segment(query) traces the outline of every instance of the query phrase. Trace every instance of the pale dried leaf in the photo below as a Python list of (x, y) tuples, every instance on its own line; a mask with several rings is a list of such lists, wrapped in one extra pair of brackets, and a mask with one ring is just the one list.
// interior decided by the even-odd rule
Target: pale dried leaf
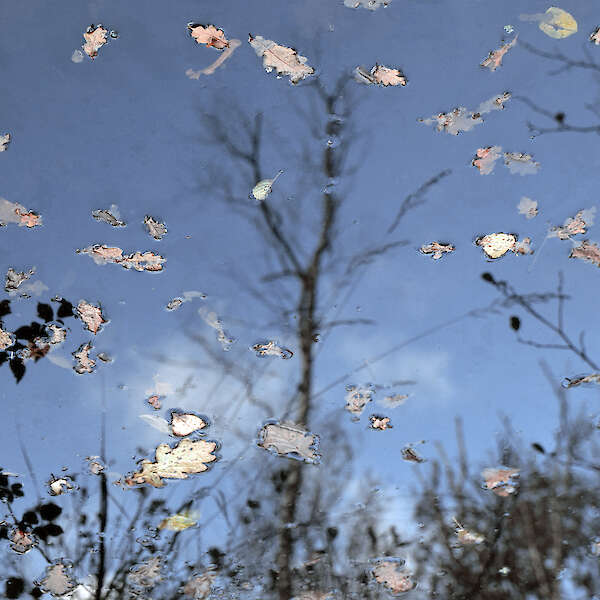
[(207, 600), (210, 595), (213, 582), (216, 577), (216, 573), (208, 571), (200, 575), (196, 575), (187, 581), (183, 588), (183, 594), (194, 600)]
[(406, 446), (401, 449), (401, 455), (404, 460), (409, 462), (418, 463), (423, 463), (426, 459), (417, 454), (417, 452), (410, 446)]
[(29, 228), (42, 225), (42, 217), (36, 213), (29, 211), (24, 207), (17, 203), (12, 203), (5, 199), (0, 197), (0, 226), (3, 226), (9, 223), (15, 223), (21, 226), (25, 226)]
[(10, 546), (13, 551), (19, 554), (24, 554), (31, 550), (37, 543), (33, 535), (18, 528), (14, 528), (9, 536)]
[(566, 378), (565, 380), (566, 384), (565, 387), (570, 388), (578, 386), (582, 384), (594, 383), (595, 384), (600, 384), (600, 372), (574, 378)]
[(142, 253), (138, 252), (124, 255), (123, 250), (117, 247), (111, 247), (96, 244), (83, 249), (77, 250), (77, 253), (86, 254), (90, 255), (97, 264), (104, 264), (109, 263), (118, 264), (127, 269), (134, 269), (137, 271), (148, 271), (153, 272), (162, 270), (166, 259), (159, 255), (149, 252)]
[(442, 257), (444, 253), (450, 253), (455, 250), (455, 246), (435, 241), (429, 244), (421, 246), (420, 251), (423, 254), (427, 255), (431, 255), (434, 260), (438, 260)]
[(272, 185), (283, 172), (281, 169), (272, 179), (265, 179), (260, 181), (256, 184), (252, 190), (252, 194), (254, 198), (260, 201), (265, 200), (272, 191)]
[(398, 594), (410, 591), (414, 586), (412, 579), (412, 574), (404, 568), (399, 569), (403, 564), (397, 561), (385, 560), (380, 562), (372, 569), (372, 574), (376, 581), (384, 586), (394, 594)]
[(164, 223), (162, 223), (153, 218), (152, 216), (146, 215), (143, 221), (147, 228), (149, 233), (154, 239), (158, 240), (162, 239), (167, 232), (167, 229)]
[(502, 64), (502, 60), (506, 53), (517, 43), (518, 34), (511, 41), (500, 46), (500, 48), (490, 52), (487, 58), (481, 63), (481, 67), (487, 68), (491, 71), (495, 71)]
[(378, 430), (385, 430), (394, 427), (391, 425), (390, 418), (376, 415), (372, 415), (369, 417), (370, 421), (370, 428)]
[(207, 426), (206, 422), (195, 414), (189, 413), (183, 413), (171, 412), (171, 429), (174, 436), (184, 437)]
[(49, 490), (49, 495), (56, 496), (61, 495), (68, 492), (73, 489), (73, 485), (69, 477), (64, 477), (58, 478), (52, 477), (47, 483)]
[(462, 132), (466, 132), (472, 130), (475, 126), (483, 123), (482, 115), (487, 114), (493, 111), (505, 109), (504, 105), (511, 97), (511, 93), (505, 92), (505, 93), (495, 96), (481, 103), (477, 109), (473, 111), (469, 110), (465, 107), (459, 107), (454, 109), (448, 113), (440, 113), (429, 118), (418, 120), (427, 125), (435, 124), (437, 131), (444, 131), (452, 135), (457, 135)]
[(191, 302), (193, 299), (198, 298), (205, 299), (207, 295), (201, 292), (191, 290), (193, 291), (183, 291), (183, 298), (179, 297), (176, 297), (169, 301), (166, 307), (166, 310), (173, 311), (179, 308), (183, 303), (187, 302)]
[(107, 322), (102, 315), (101, 307), (93, 305), (84, 300), (81, 300), (76, 307), (76, 312), (79, 317), (84, 323), (87, 329), (93, 333), (96, 334), (102, 324)]
[(455, 519), (454, 520), (456, 527), (456, 533), (458, 541), (461, 545), (476, 545), (481, 543), (485, 540), (484, 536), (476, 532), (467, 530)]
[(154, 408), (156, 410), (160, 410), (162, 406), (159, 395), (151, 395), (147, 400), (148, 404)]
[(77, 351), (73, 352), (72, 354), (76, 361), (76, 365), (72, 368), (79, 374), (92, 373), (96, 362), (88, 356), (93, 346), (88, 341), (87, 343), (81, 344)]
[(88, 467), (90, 474), (97, 475), (105, 471), (105, 466), (101, 461), (99, 456), (91, 456), (85, 458), (88, 463)]
[(512, 174), (527, 175), (536, 174), (540, 167), (540, 163), (534, 161), (532, 156), (526, 153), (504, 152), (504, 163)]
[(261, 357), (268, 356), (277, 356), (283, 359), (289, 359), (293, 357), (293, 352), (287, 348), (280, 346), (273, 340), (266, 342), (262, 343), (258, 343), (252, 346), (251, 349), (256, 352), (256, 355)]
[(93, 59), (97, 56), (99, 48), (107, 43), (107, 37), (108, 31), (103, 26), (99, 25), (95, 28), (92, 24), (83, 35), (85, 43), (82, 47), (83, 51), (91, 58)]
[(5, 350), (14, 344), (16, 338), (13, 334), (7, 331), (3, 330), (0, 325), (0, 352)]
[(229, 43), (225, 36), (223, 30), (219, 29), (212, 25), (205, 25), (189, 23), (188, 27), (191, 36), (199, 44), (203, 44), (208, 47), (212, 47), (218, 50), (222, 50), (229, 47)]
[(259, 35), (255, 37), (250, 34), (249, 42), (258, 56), (263, 58), (263, 66), (267, 72), (271, 72), (274, 68), (279, 75), (289, 75), (290, 81), (294, 84), (310, 75), (314, 74), (314, 69), (306, 64), (307, 58), (299, 55), (295, 49), (280, 45), (271, 40), (268, 40)]
[(92, 215), (94, 219), (104, 222), (114, 227), (122, 227), (126, 226), (126, 223), (120, 220), (120, 215), (118, 209), (116, 205), (111, 205), (110, 209), (101, 209), (92, 211)]
[(476, 151), (476, 155), (471, 164), (478, 169), (481, 175), (486, 175), (492, 173), (494, 169), (496, 161), (501, 157), (501, 152), (502, 148), (499, 146), (492, 146), (485, 148), (480, 148)]
[(299, 457), (306, 462), (317, 463), (320, 457), (317, 452), (318, 448), (319, 439), (317, 435), (304, 430), (293, 424), (287, 424), (272, 423), (264, 425), (259, 434), (259, 446), (267, 450), (271, 450), (281, 456)]
[(10, 133), (7, 133), (3, 135), (0, 135), (0, 152), (2, 152), (6, 151), (11, 140), (11, 138)]
[(592, 33), (589, 38), (592, 43), (596, 45), (600, 45), (600, 27), (596, 27)]
[(162, 521), (159, 525), (159, 530), (166, 529), (170, 531), (182, 531), (196, 525), (198, 521), (199, 515), (196, 511), (183, 511), (182, 512), (172, 515)]
[(161, 579), (161, 556), (156, 556), (150, 558), (147, 560), (132, 567), (128, 576), (128, 579), (131, 584), (138, 587), (148, 589), (153, 588)]
[(40, 585), (42, 591), (49, 593), (54, 597), (62, 597), (74, 590), (77, 584), (71, 578), (69, 571), (71, 567), (60, 562), (46, 567), (46, 576), (41, 580)]
[(346, 397), (345, 395), (346, 404), (345, 409), (357, 417), (361, 415), (366, 405), (372, 401), (375, 390), (369, 386), (362, 386), (348, 385), (346, 388)]
[(525, 215), (527, 219), (532, 219), (538, 215), (538, 203), (530, 198), (523, 196), (517, 206), (519, 214)]
[(35, 273), (35, 269), (31, 269), (26, 272), (17, 272), (11, 266), (7, 272), (5, 282), (5, 291), (9, 292), (17, 290), (22, 283), (28, 279)]
[(583, 234), (587, 232), (586, 228), (594, 224), (596, 210), (596, 206), (591, 208), (578, 211), (574, 217), (567, 218), (562, 226), (558, 226), (552, 227), (547, 237), (557, 237), (562, 240), (570, 239), (572, 235)]
[(387, 67), (376, 63), (370, 71), (362, 67), (357, 67), (354, 72), (355, 78), (358, 82), (373, 85), (379, 85), (384, 87), (393, 86), (406, 86), (408, 82), (404, 74), (400, 69)]
[(482, 471), (482, 476), (485, 482), (485, 487), (489, 490), (493, 491), (497, 496), (506, 497), (517, 491), (517, 479), (519, 476), (519, 469), (501, 468), (487, 468)]
[(216, 448), (216, 443), (203, 440), (182, 439), (176, 446), (172, 447), (167, 444), (160, 444), (157, 448), (155, 454), (155, 463), (145, 459), (140, 463), (141, 469), (124, 480), (128, 486), (147, 484), (157, 487), (165, 486), (163, 479), (187, 479), (189, 475), (203, 472), (208, 469), (207, 464), (216, 460), (216, 456), (212, 453)]
[(183, 304), (184, 300), (181, 298), (172, 298), (174, 299), (170, 300), (166, 307), (167, 310), (172, 311), (176, 310), (178, 308)]
[(480, 246), (485, 254), (491, 259), (495, 259), (499, 258), (508, 252), (515, 249), (517, 238), (514, 234), (498, 233), (492, 233), (479, 238), (475, 241), (476, 245)]
[(525, 237), (520, 241), (515, 244), (513, 251), (516, 255), (528, 255), (533, 254), (533, 250), (531, 247), (531, 238)]
[(55, 324), (46, 324), (45, 327), (50, 336), (48, 340), (51, 345), (59, 344), (65, 341), (67, 334), (67, 330)]
[(594, 264), (600, 268), (600, 247), (595, 243), (589, 242), (588, 240), (584, 240), (580, 245), (573, 248), (568, 258), (578, 258)]

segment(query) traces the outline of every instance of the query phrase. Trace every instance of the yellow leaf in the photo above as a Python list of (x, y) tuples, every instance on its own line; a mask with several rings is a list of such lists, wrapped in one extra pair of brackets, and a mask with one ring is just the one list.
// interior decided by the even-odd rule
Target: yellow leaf
[(569, 13), (557, 7), (549, 7), (539, 25), (540, 30), (550, 37), (557, 39), (563, 39), (577, 32), (578, 28), (577, 23), (573, 16)]

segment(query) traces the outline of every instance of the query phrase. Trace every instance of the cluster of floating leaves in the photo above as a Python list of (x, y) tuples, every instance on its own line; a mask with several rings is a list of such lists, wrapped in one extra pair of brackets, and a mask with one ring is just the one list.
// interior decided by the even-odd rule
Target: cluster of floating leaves
[(315, 463), (319, 462), (320, 456), (318, 452), (319, 437), (315, 434), (311, 433), (292, 423), (268, 423), (260, 429), (258, 445), (266, 450), (269, 450), (280, 456), (299, 459), (309, 463)]
[(111, 263), (120, 265), (126, 269), (133, 269), (140, 272), (145, 271), (157, 272), (163, 270), (163, 263), (167, 261), (161, 256), (149, 251), (143, 252), (136, 251), (130, 254), (123, 254), (123, 250), (117, 247), (112, 247), (96, 244), (83, 249), (77, 250), (77, 253), (86, 254), (90, 255), (96, 264), (104, 264)]

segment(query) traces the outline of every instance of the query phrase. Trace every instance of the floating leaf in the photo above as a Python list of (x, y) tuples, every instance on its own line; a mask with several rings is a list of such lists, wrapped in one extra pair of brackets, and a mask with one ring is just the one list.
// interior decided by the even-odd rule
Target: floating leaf
[(36, 541), (32, 534), (29, 533), (18, 528), (14, 528), (9, 537), (11, 549), (19, 554), (24, 554), (31, 550), (36, 545)]
[(134, 269), (137, 271), (148, 271), (153, 272), (162, 270), (166, 259), (161, 256), (148, 251), (143, 253), (137, 252), (124, 255), (123, 250), (117, 247), (111, 247), (96, 244), (83, 249), (77, 250), (77, 253), (86, 254), (90, 255), (96, 264), (101, 264), (112, 263), (121, 265), (124, 269)]
[(11, 138), (10, 133), (7, 133), (3, 135), (0, 135), (0, 152), (2, 152), (6, 151), (11, 140)]
[(171, 412), (171, 429), (174, 436), (184, 437), (196, 431), (206, 427), (206, 422), (195, 414), (189, 413), (183, 413)]
[(176, 446), (172, 447), (167, 444), (162, 444), (157, 447), (155, 454), (156, 461), (142, 460), (139, 471), (126, 478), (125, 483), (130, 486), (146, 484), (161, 488), (165, 485), (162, 479), (187, 479), (189, 475), (203, 472), (208, 469), (207, 464), (216, 460), (216, 456), (212, 453), (216, 448), (216, 443), (203, 440), (182, 439)]
[(151, 395), (147, 400), (148, 404), (154, 408), (156, 410), (160, 410), (162, 406), (160, 400), (160, 396), (158, 395)]
[(50, 495), (55, 496), (61, 495), (73, 489), (73, 486), (69, 477), (54, 478), (56, 477), (52, 477), (48, 482), (49, 491)]
[(84, 323), (88, 331), (96, 334), (102, 324), (107, 322), (104, 318), (100, 307), (92, 305), (84, 300), (81, 300), (77, 306), (76, 311), (78, 316)]
[(480, 66), (484, 68), (488, 68), (490, 71), (494, 71), (501, 66), (503, 58), (508, 51), (516, 44), (518, 38), (518, 34), (511, 41), (500, 46), (500, 48), (490, 52), (487, 58), (482, 62)]
[(35, 273), (35, 269), (31, 269), (26, 272), (16, 272), (13, 268), (9, 268), (6, 275), (5, 282), (5, 291), (9, 292), (15, 291), (20, 287), (22, 283), (28, 279)]
[(149, 233), (154, 239), (159, 240), (167, 233), (167, 229), (164, 223), (162, 223), (153, 218), (152, 216), (146, 215), (143, 221), (147, 228)]
[(584, 240), (580, 245), (573, 248), (568, 258), (578, 258), (588, 262), (591, 262), (600, 268), (600, 247), (595, 243), (589, 242), (588, 240)]
[(593, 225), (596, 211), (596, 207), (591, 208), (578, 211), (574, 217), (567, 218), (562, 226), (558, 226), (552, 227), (547, 237), (557, 237), (562, 240), (566, 240), (577, 234), (585, 234), (587, 231), (587, 227)]
[(475, 241), (476, 245), (480, 246), (484, 252), (489, 258), (494, 259), (500, 258), (503, 255), (510, 250), (514, 250), (518, 238), (514, 234), (498, 233), (493, 233), (480, 237)]
[(419, 119), (419, 122), (429, 125), (435, 124), (438, 132), (444, 131), (452, 135), (457, 135), (462, 132), (466, 132), (472, 130), (475, 126), (483, 123), (482, 115), (498, 110), (502, 110), (505, 108), (504, 104), (511, 98), (511, 94), (506, 92), (482, 102), (476, 110), (471, 111), (464, 107), (455, 108), (448, 113), (440, 113), (429, 118), (425, 119)]
[(166, 307), (166, 310), (173, 311), (179, 308), (182, 304), (186, 302), (191, 302), (194, 298), (198, 298), (205, 299), (207, 294), (197, 291), (184, 291), (183, 294), (183, 298), (179, 297), (174, 298), (170, 300)]
[(398, 594), (409, 591), (414, 588), (414, 584), (412, 580), (412, 574), (407, 570), (403, 568), (399, 569), (403, 563), (399, 561), (384, 560), (379, 562), (372, 570), (372, 574), (377, 582), (385, 586), (388, 590), (394, 594)]
[(97, 475), (104, 472), (105, 468), (104, 464), (100, 460), (100, 456), (90, 456), (85, 458), (88, 463), (88, 467), (90, 474)]
[(83, 35), (85, 43), (82, 47), (83, 51), (92, 59), (96, 57), (100, 48), (107, 43), (107, 37), (108, 31), (101, 24), (96, 27), (91, 24)]
[(255, 37), (250, 34), (249, 42), (258, 56), (263, 58), (263, 65), (266, 71), (270, 72), (274, 69), (280, 75), (289, 75), (291, 83), (295, 84), (299, 81), (314, 73), (314, 69), (306, 64), (307, 58), (299, 55), (295, 49), (280, 45), (273, 41), (266, 39), (259, 35)]
[(369, 417), (371, 429), (384, 430), (394, 427), (391, 425), (390, 418), (376, 415), (372, 415)]
[(251, 349), (256, 352), (256, 355), (261, 357), (268, 356), (278, 356), (283, 359), (289, 359), (293, 357), (293, 352), (286, 348), (277, 345), (275, 341), (270, 341), (263, 343), (258, 343), (252, 346)]
[(480, 175), (486, 175), (491, 173), (494, 169), (496, 160), (500, 159), (502, 147), (498, 146), (491, 146), (486, 148), (480, 148), (476, 151), (476, 155), (472, 162), (472, 165), (479, 169)]
[(3, 330), (0, 325), (0, 351), (3, 351), (10, 347), (14, 344), (16, 338), (13, 334), (7, 331)]
[(455, 519), (454, 520), (456, 527), (455, 531), (459, 542), (462, 545), (474, 545), (482, 543), (485, 539), (484, 536), (476, 532), (470, 531), (466, 529)]
[(525, 175), (536, 174), (540, 167), (540, 163), (534, 161), (531, 155), (524, 153), (504, 152), (504, 161), (509, 170), (513, 174)]
[(596, 27), (595, 29), (589, 37), (590, 41), (596, 45), (600, 45), (600, 27)]
[(182, 531), (196, 525), (198, 521), (199, 514), (194, 511), (184, 511), (173, 515), (163, 520), (159, 525), (160, 530), (166, 529), (172, 531)]
[(527, 219), (532, 219), (538, 215), (538, 203), (530, 198), (523, 196), (517, 206), (519, 214), (525, 215)]
[(102, 221), (114, 227), (122, 227), (126, 226), (126, 223), (120, 220), (120, 215), (117, 206), (113, 204), (109, 209), (104, 209), (96, 210), (92, 211), (93, 218), (99, 221)]
[(252, 190), (252, 194), (254, 198), (260, 201), (265, 200), (272, 191), (272, 185), (283, 172), (281, 169), (272, 179), (265, 179), (260, 181), (256, 184)]
[(379, 85), (384, 87), (393, 86), (406, 86), (408, 82), (404, 74), (400, 69), (387, 67), (376, 63), (369, 72), (364, 67), (357, 67), (354, 72), (355, 76), (355, 79), (361, 83)]
[(577, 22), (571, 14), (557, 7), (549, 7), (539, 24), (539, 29), (549, 36), (555, 39), (563, 39), (577, 32), (578, 28)]
[(431, 255), (434, 260), (438, 260), (442, 257), (444, 253), (450, 253), (455, 250), (455, 246), (448, 244), (440, 243), (435, 241), (429, 244), (421, 246), (420, 251), (423, 254), (427, 255)]
[(12, 203), (3, 198), (0, 198), (0, 226), (6, 225), (9, 223), (15, 223), (21, 226), (25, 226), (29, 228), (42, 225), (42, 217), (36, 213), (29, 211), (24, 207), (17, 203)]
[(199, 44), (203, 44), (208, 47), (212, 47), (218, 50), (222, 50), (229, 47), (229, 42), (226, 38), (223, 30), (219, 29), (212, 25), (203, 25), (191, 23), (187, 25), (191, 36)]
[(184, 595), (195, 600), (207, 600), (210, 595), (213, 582), (216, 577), (216, 573), (207, 570), (204, 574), (194, 576), (189, 580), (187, 581), (182, 590)]
[(519, 476), (519, 469), (501, 468), (487, 468), (481, 473), (485, 481), (485, 487), (489, 490), (493, 491), (497, 496), (506, 497), (516, 492), (517, 488), (517, 484), (516, 480)]
[(258, 445), (267, 450), (273, 450), (276, 454), (293, 458), (297, 457), (309, 463), (317, 463), (321, 457), (317, 454), (319, 440), (318, 436), (303, 429), (293, 424), (268, 423), (262, 428), (259, 434), (259, 440)]
[(72, 353), (73, 356), (78, 363), (72, 368), (79, 374), (92, 373), (93, 369), (96, 363), (89, 356), (92, 346), (90, 342), (86, 342), (88, 343), (81, 344), (77, 351)]
[(161, 579), (161, 556), (156, 556), (136, 565), (131, 569), (127, 580), (133, 585), (140, 588), (149, 589), (155, 586)]
[(565, 378), (566, 385), (563, 387), (570, 388), (575, 387), (580, 385), (589, 383), (600, 384), (600, 373), (594, 373), (587, 375), (578, 377), (570, 379), (569, 378)]
[(59, 562), (46, 568), (46, 575), (39, 584), (43, 592), (49, 593), (54, 597), (60, 598), (74, 591), (77, 584), (71, 578), (69, 572), (71, 566)]
[(517, 255), (526, 255), (533, 254), (534, 250), (531, 248), (531, 238), (526, 237), (519, 241), (514, 245), (513, 252)]
[(409, 462), (418, 463), (423, 463), (426, 459), (422, 458), (411, 446), (407, 446), (401, 449), (401, 455), (404, 460)]
[(354, 415), (358, 418), (362, 413), (367, 404), (372, 401), (375, 390), (369, 386), (360, 386), (350, 385), (346, 387), (346, 398), (345, 396), (346, 404), (345, 409)]

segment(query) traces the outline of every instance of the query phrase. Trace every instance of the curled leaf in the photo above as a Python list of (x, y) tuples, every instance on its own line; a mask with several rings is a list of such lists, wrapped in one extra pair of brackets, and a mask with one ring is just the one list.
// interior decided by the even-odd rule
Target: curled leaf
[(364, 67), (357, 67), (354, 72), (356, 80), (361, 83), (379, 85), (384, 87), (393, 86), (406, 86), (408, 82), (404, 74), (400, 69), (387, 67), (376, 63), (369, 72)]
[(95, 27), (91, 24), (83, 35), (85, 43), (82, 47), (83, 51), (91, 58), (94, 59), (97, 55), (100, 48), (107, 43), (107, 37), (108, 31), (101, 24)]
[(503, 58), (510, 49), (517, 43), (518, 34), (511, 41), (502, 45), (498, 49), (491, 51), (486, 59), (482, 62), (480, 66), (484, 68), (488, 68), (490, 71), (494, 71), (501, 66)]
[(265, 200), (272, 190), (272, 185), (283, 172), (281, 169), (272, 179), (265, 179), (260, 181), (256, 184), (252, 190), (252, 194), (254, 198), (260, 201)]

